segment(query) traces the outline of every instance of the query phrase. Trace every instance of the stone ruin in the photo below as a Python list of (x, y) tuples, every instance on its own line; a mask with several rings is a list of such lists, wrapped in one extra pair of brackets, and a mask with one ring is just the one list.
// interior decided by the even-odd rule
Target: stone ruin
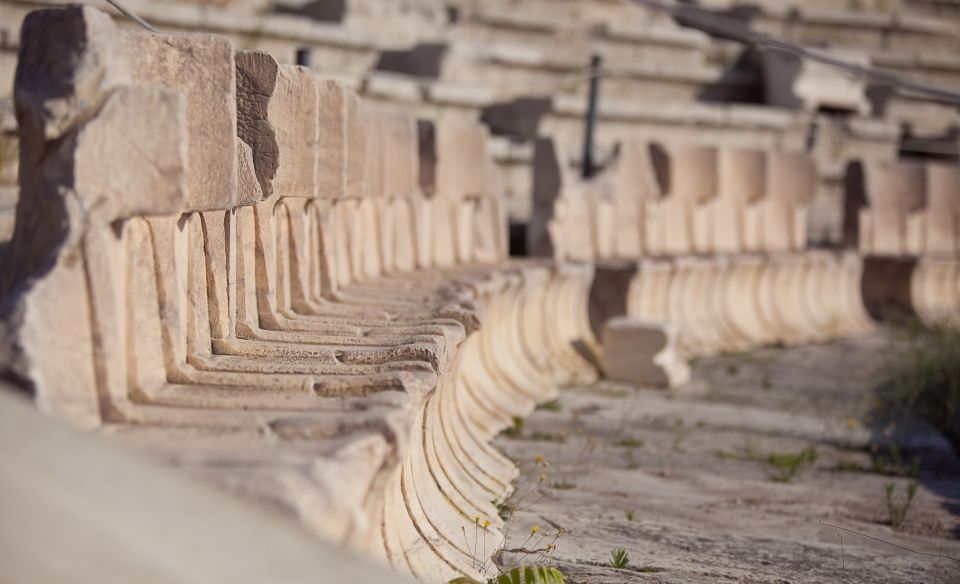
[(214, 35), (120, 30), (107, 14), (74, 6), (35, 11), (23, 21), (14, 93), (19, 141), (20, 202), (0, 281), (3, 377), (28, 390), (42, 413), (106, 435), (255, 502), (278, 509), (334, 545), (345, 546), (424, 582), (444, 582), (458, 575), (478, 577), (476, 518), (490, 521), (482, 536), (498, 542), (504, 526), (494, 503), (508, 495), (518, 468), (489, 444), (494, 436), (569, 384), (607, 377), (668, 386), (682, 384), (690, 374), (684, 359), (776, 343), (805, 343), (870, 332), (875, 317), (891, 302), (933, 323), (960, 314), (958, 248), (960, 173), (956, 167), (868, 161), (851, 165), (846, 174), (845, 250), (809, 248), (809, 207), (818, 187), (818, 162), (800, 151), (625, 140), (601, 174), (585, 181), (573, 172), (561, 134), (536, 139), (533, 161), (533, 202), (528, 244), (534, 258), (509, 258), (504, 180), (486, 128), (475, 121), (441, 117), (431, 122), (357, 94), (349, 86)]

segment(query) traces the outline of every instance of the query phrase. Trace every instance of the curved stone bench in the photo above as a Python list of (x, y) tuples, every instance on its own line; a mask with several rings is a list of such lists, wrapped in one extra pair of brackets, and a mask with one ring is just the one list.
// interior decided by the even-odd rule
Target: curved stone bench
[[(224, 38), (202, 35), (119, 33), (109, 18), (89, 7), (36, 11), (25, 22), (16, 91), (25, 176), (3, 285), (5, 374), (30, 389), (44, 412), (122, 439), (165, 461), (297, 517), (324, 537), (368, 551), (422, 580), (441, 582), (459, 574), (476, 576), (502, 536), (495, 502), (508, 495), (516, 466), (489, 445), (494, 434), (553, 396), (559, 384), (595, 378), (594, 367), (574, 346), (595, 347), (586, 312), (591, 266), (506, 261), (502, 214), (481, 126), (442, 124), (421, 136), (413, 119), (371, 107), (343, 88), (261, 53), (237, 52)], [(490, 522), (485, 534), (471, 530), (477, 516)], [(487, 550), (470, 540), (484, 536)]]
[(591, 262), (640, 261), (624, 303), (628, 316), (674, 324), (678, 352), (690, 356), (745, 349), (768, 343), (801, 343), (869, 332), (871, 324), (859, 290), (863, 266), (857, 254), (806, 250), (806, 207), (816, 189), (816, 173), (812, 160), (803, 154), (699, 146), (628, 143), (621, 145), (618, 158), (600, 175), (588, 181), (575, 177), (562, 158), (562, 149), (543, 138), (537, 143), (534, 220), (531, 225), (532, 250), (558, 259)]

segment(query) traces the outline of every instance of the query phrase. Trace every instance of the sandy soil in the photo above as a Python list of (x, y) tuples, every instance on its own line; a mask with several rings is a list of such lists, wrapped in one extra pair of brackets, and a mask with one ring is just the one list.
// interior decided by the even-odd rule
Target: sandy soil
[[(560, 567), (570, 582), (768, 582), (775, 583), (864, 582), (960, 582), (960, 562), (909, 552), (894, 545), (925, 553), (960, 556), (960, 461), (940, 435), (921, 425), (882, 426), (876, 418), (874, 392), (897, 344), (888, 333), (867, 338), (794, 348), (773, 348), (700, 360), (689, 387), (671, 392), (607, 383), (565, 389), (557, 401), (533, 413), (520, 430), (498, 437), (497, 446), (521, 466), (514, 497), (504, 505), (504, 517), (510, 517), (506, 549), (497, 556), (505, 567), (542, 562)], [(900, 528), (891, 528), (884, 484), (892, 483), (899, 498), (914, 479), (920, 486)], [(805, 450), (816, 459), (795, 466), (768, 461), (769, 455), (798, 455)], [(622, 547), (629, 555), (628, 569), (610, 567), (611, 550)], [(508, 550), (543, 549), (555, 540), (556, 548), (547, 554)], [(911, 477), (914, 456), (921, 457), (919, 473)]]

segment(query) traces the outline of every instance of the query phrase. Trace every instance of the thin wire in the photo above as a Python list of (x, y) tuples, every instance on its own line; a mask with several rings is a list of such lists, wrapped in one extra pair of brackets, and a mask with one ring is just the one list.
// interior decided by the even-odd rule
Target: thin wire
[(132, 20), (147, 30), (154, 33), (159, 33), (159, 30), (147, 22), (135, 13), (121, 4), (118, 0), (107, 0), (105, 1), (124, 15)]
[(756, 32), (745, 28), (740, 21), (697, 7), (685, 5), (680, 10), (676, 4), (668, 4), (660, 0), (630, 0), (635, 4), (643, 6), (669, 14), (680, 21), (681, 25), (698, 29), (713, 35), (719, 34), (725, 38), (764, 49), (768, 49), (790, 54), (876, 80), (892, 87), (906, 89), (913, 92), (927, 95), (940, 100), (960, 105), (960, 94), (934, 86), (904, 78), (870, 67), (860, 65), (811, 50), (796, 44), (780, 40), (770, 35)]
[(923, 552), (915, 550), (875, 537), (849, 529), (827, 523), (821, 520), (818, 522), (823, 526), (840, 530), (883, 543), (896, 548), (916, 554), (925, 556), (948, 559), (960, 565), (960, 559), (951, 556), (946, 554)]

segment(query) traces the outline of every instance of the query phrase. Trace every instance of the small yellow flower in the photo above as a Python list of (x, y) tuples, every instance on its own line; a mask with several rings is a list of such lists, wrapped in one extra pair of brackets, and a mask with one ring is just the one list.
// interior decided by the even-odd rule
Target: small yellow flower
[(490, 521), (486, 519), (482, 522), (482, 526), (485, 530), (486, 529), (490, 526)]
[(480, 516), (475, 514), (474, 519), (475, 524), (479, 524), (480, 520)]
[(539, 532), (541, 528), (540, 529), (539, 525), (533, 525), (533, 527), (531, 529), (531, 535), (533, 535)]
[(552, 550), (555, 549), (556, 545), (552, 543), (550, 544), (548, 544), (547, 547), (548, 550)]
[(545, 461), (545, 457), (542, 455), (537, 455), (535, 458), (535, 462), (539, 464), (544, 463)]
[(546, 479), (546, 475), (545, 473), (541, 473), (540, 478), (540, 482), (544, 482)]

